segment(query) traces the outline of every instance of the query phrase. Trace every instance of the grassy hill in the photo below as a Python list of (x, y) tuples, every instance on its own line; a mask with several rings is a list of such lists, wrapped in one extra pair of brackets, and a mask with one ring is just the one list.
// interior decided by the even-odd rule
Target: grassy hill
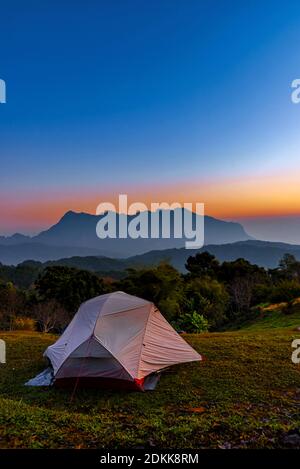
[(300, 335), (289, 326), (265, 330), (263, 317), (260, 324), (240, 331), (184, 336), (186, 340), (205, 356), (205, 362), (177, 366), (164, 373), (156, 390), (148, 393), (131, 393), (96, 390), (78, 390), (72, 400), (71, 391), (25, 387), (23, 383), (44, 368), (42, 352), (57, 337), (30, 332), (1, 332), (0, 337), (7, 342), (7, 364), (0, 366), (0, 448), (91, 448), (114, 447), (215, 448), (238, 448), (285, 447), (294, 446), (300, 426), (300, 366), (291, 362), (291, 341)]

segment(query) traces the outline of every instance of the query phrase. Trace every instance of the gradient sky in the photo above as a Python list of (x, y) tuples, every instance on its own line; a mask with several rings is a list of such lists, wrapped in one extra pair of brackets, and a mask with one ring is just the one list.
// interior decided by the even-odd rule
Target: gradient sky
[(291, 103), (291, 81), (300, 77), (300, 1), (164, 0), (141, 1), (125, 0), (11, 1), (1, 2), (0, 55), (0, 77), (7, 83), (7, 104), (0, 106), (0, 233), (35, 232), (53, 223), (69, 209), (93, 212), (100, 201), (114, 201), (117, 193), (128, 193), (134, 201), (197, 201), (206, 203), (206, 213), (223, 218), (250, 220), (259, 217), (300, 216), (300, 105)]

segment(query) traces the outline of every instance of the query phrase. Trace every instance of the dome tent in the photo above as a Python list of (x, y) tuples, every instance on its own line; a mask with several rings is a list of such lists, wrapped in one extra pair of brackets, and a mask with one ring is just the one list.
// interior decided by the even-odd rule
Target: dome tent
[(145, 390), (155, 386), (156, 382), (155, 376), (160, 370), (175, 364), (194, 361), (201, 361), (202, 357), (172, 328), (153, 303), (120, 291), (95, 297), (83, 303), (64, 332), (56, 342), (47, 348), (44, 354), (50, 361), (53, 368), (54, 378), (54, 385), (67, 386), (75, 382), (85, 385), (107, 385), (111, 387)]

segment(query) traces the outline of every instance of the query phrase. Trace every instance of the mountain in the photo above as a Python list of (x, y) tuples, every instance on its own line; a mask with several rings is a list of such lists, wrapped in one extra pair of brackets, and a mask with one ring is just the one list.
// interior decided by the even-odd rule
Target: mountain
[(45, 262), (51, 259), (59, 259), (64, 257), (79, 256), (97, 256), (102, 253), (98, 250), (90, 248), (85, 248), (61, 246), (52, 246), (36, 243), (27, 242), (22, 244), (8, 245), (0, 245), (0, 262), (9, 265), (15, 265), (28, 259), (38, 261)]
[(261, 241), (247, 241), (223, 245), (208, 245), (199, 250), (188, 250), (184, 248), (176, 249), (150, 251), (141, 255), (134, 256), (123, 259), (113, 259), (106, 257), (72, 257), (53, 261), (49, 261), (44, 265), (64, 265), (104, 273), (110, 273), (123, 271), (130, 267), (140, 267), (157, 265), (162, 261), (166, 261), (170, 263), (181, 272), (185, 271), (185, 263), (188, 257), (194, 255), (198, 252), (207, 251), (214, 255), (220, 262), (227, 261), (233, 261), (239, 258), (243, 258), (254, 264), (267, 268), (276, 268), (285, 253), (291, 253), (300, 261), (300, 246), (286, 244)]
[(181, 272), (185, 271), (184, 265), (188, 257), (194, 255), (198, 252), (208, 251), (216, 257), (220, 262), (227, 261), (233, 261), (239, 258), (243, 258), (254, 264), (267, 268), (276, 268), (279, 262), (286, 253), (293, 254), (300, 261), (300, 245), (292, 245), (284, 243), (249, 240), (241, 242), (231, 243), (224, 245), (208, 245), (199, 250), (171, 249), (163, 251), (152, 251), (139, 256), (135, 256), (130, 260), (134, 263), (140, 265), (156, 264), (164, 260), (166, 260)]
[[(96, 234), (96, 223), (104, 216), (98, 216), (85, 213), (79, 213), (68, 211), (55, 225), (33, 237), (16, 234), (10, 237), (0, 237), (0, 262), (14, 264), (30, 259), (41, 261), (58, 259), (62, 257), (94, 255), (104, 255), (110, 257), (119, 258), (139, 255), (149, 251), (184, 247), (186, 238), (175, 238), (173, 231), (174, 212), (169, 212), (171, 223), (171, 236), (167, 239), (160, 236), (156, 239), (151, 238), (99, 239)], [(205, 234), (205, 244), (223, 244), (252, 239), (240, 224), (232, 222), (227, 222), (206, 216), (204, 218)], [(116, 214), (117, 227), (120, 219), (123, 215)], [(147, 216), (150, 226), (151, 212), (147, 212)], [(193, 214), (193, 222), (195, 227), (197, 215)], [(128, 216), (128, 224), (136, 217)], [(183, 209), (182, 218), (187, 213)]]
[(28, 236), (21, 234), (17, 233), (13, 235), (8, 237), (2, 236), (0, 236), (0, 245), (5, 245), (5, 246), (9, 245), (24, 244), (28, 242), (30, 243), (32, 238), (31, 238)]
[[(41, 233), (34, 238), (40, 242), (53, 245), (68, 246), (90, 247), (100, 249), (104, 248), (108, 256), (113, 252), (113, 257), (121, 257), (138, 254), (154, 249), (165, 249), (173, 247), (183, 247), (185, 239), (174, 238), (172, 229), (174, 216), (174, 212), (170, 211), (171, 229), (171, 237), (168, 239), (161, 238), (155, 239), (150, 239), (150, 228), (148, 231), (149, 238), (143, 239), (144, 238), (133, 239), (129, 238), (123, 239), (114, 239), (108, 238), (104, 240), (100, 240), (96, 235), (96, 228), (97, 222), (103, 217), (84, 213), (76, 213), (71, 211), (66, 213), (58, 223), (47, 230)], [(226, 222), (207, 216), (204, 217), (205, 235), (205, 244), (222, 244), (249, 239), (251, 238), (244, 230), (241, 224), (230, 222)], [(150, 227), (151, 219), (151, 213), (147, 212), (148, 223)], [(117, 226), (122, 215), (116, 214), (117, 222)], [(134, 218), (134, 216), (128, 216), (128, 225)], [(193, 214), (193, 222), (198, 215)], [(183, 218), (187, 211), (183, 211), (182, 216)]]
[[(198, 250), (188, 250), (184, 248), (178, 249), (158, 250), (135, 256), (123, 259), (119, 259), (100, 256), (76, 256), (49, 261), (42, 263), (35, 261), (26, 261), (17, 265), (17, 267), (0, 264), (0, 278), (6, 281), (12, 281), (17, 285), (23, 288), (28, 288), (36, 279), (42, 270), (51, 265), (60, 265), (93, 271), (102, 276), (120, 279), (126, 275), (126, 269), (131, 268), (138, 268), (157, 265), (162, 261), (167, 261), (181, 272), (185, 272), (185, 262), (190, 255), (195, 255)], [(287, 253), (294, 254), (297, 259), (300, 260), (300, 246), (291, 245), (283, 243), (276, 243), (260, 241), (248, 241), (222, 245), (209, 245), (201, 249), (201, 251), (207, 250), (213, 254), (221, 261), (232, 261), (238, 258), (242, 257), (254, 263), (266, 268), (273, 268), (277, 267), (280, 259)]]

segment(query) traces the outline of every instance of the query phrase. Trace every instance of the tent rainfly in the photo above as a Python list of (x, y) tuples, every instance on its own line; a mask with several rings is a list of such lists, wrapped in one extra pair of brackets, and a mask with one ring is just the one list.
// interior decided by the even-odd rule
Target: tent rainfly
[(158, 381), (159, 371), (172, 365), (186, 362), (201, 361), (202, 357), (173, 329), (152, 302), (119, 291), (93, 298), (83, 303), (64, 332), (56, 342), (47, 348), (44, 354), (50, 361), (53, 368), (54, 380), (55, 385), (65, 386), (77, 384), (103, 386), (141, 390), (153, 389)]

